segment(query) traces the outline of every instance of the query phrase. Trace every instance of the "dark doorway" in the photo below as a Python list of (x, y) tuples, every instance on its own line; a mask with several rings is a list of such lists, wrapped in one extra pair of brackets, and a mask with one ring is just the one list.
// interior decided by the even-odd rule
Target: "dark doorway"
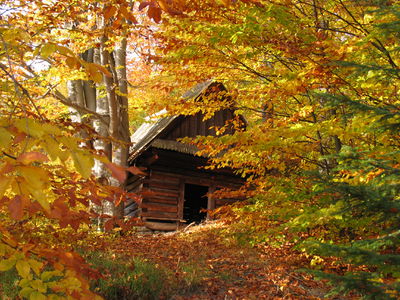
[(207, 192), (208, 194), (208, 187), (199, 185), (189, 184), (185, 184), (184, 199), (185, 199), (184, 204), (184, 208), (183, 217), (188, 224), (193, 222), (200, 223), (201, 221), (206, 219), (207, 213), (199, 211), (203, 209), (207, 209), (208, 201)]

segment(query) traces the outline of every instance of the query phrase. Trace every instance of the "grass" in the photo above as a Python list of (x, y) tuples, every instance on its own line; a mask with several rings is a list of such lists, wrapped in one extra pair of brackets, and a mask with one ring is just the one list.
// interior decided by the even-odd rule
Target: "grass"
[(19, 279), (17, 272), (15, 269), (11, 269), (11, 270), (3, 272), (0, 273), (0, 292), (1, 300), (16, 299), (18, 295), (19, 289), (19, 287), (17, 287), (17, 283)]
[(208, 276), (208, 272), (197, 263), (184, 263), (186, 264), (181, 264), (180, 268), (180, 272), (181, 270), (183, 276), (182, 280), (184, 284), (180, 286), (180, 291), (185, 293), (189, 293), (194, 291), (198, 289), (202, 282), (204, 278)]
[(106, 299), (111, 300), (116, 299), (120, 300), (127, 299), (158, 299), (168, 297), (171, 292), (171, 281), (173, 281), (172, 273), (166, 269), (140, 258), (124, 259), (110, 259), (110, 254), (98, 252), (93, 252), (86, 256), (88, 261), (95, 268), (100, 271), (103, 277), (99, 279), (91, 281), (91, 290), (101, 295)]
[[(131, 300), (138, 299), (142, 300), (169, 299), (176, 295), (189, 293), (196, 290), (200, 285), (204, 277), (207, 275), (201, 267), (195, 264), (181, 264), (179, 268), (180, 274), (185, 276), (176, 277), (175, 272), (151, 262), (143, 258), (135, 257), (130, 258), (124, 257), (115, 258), (111, 253), (98, 251), (94, 252), (85, 252), (80, 251), (87, 261), (93, 268), (98, 270), (103, 277), (90, 281), (91, 290), (108, 300)], [(0, 300), (7, 300), (18, 299), (18, 293), (21, 289), (17, 284), (20, 279), (14, 267), (12, 270), (0, 273)]]

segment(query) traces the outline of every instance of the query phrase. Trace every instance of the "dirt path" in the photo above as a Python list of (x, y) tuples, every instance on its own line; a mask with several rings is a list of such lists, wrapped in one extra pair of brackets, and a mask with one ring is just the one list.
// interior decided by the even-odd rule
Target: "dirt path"
[(120, 242), (114, 243), (113, 251), (122, 255), (138, 256), (160, 265), (174, 272), (180, 284), (187, 284), (188, 290), (182, 289), (179, 295), (175, 295), (172, 299), (309, 299), (320, 299), (323, 288), (321, 284), (314, 281), (307, 275), (294, 272), (294, 268), (299, 268), (304, 262), (302, 256), (284, 249), (279, 251), (268, 249), (254, 249), (247, 247), (242, 247), (222, 239), (217, 223), (204, 226), (196, 226), (185, 232), (134, 235), (121, 238)]

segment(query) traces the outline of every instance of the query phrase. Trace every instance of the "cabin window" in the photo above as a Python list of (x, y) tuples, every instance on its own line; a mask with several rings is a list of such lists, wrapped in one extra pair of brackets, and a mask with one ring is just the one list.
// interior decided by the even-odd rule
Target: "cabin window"
[(204, 220), (208, 217), (206, 212), (201, 212), (202, 209), (207, 209), (208, 202), (208, 198), (207, 194), (208, 192), (208, 186), (197, 185), (191, 184), (185, 184), (184, 199), (184, 206), (183, 217), (185, 221), (186, 219), (187, 224), (194, 222), (199, 223)]

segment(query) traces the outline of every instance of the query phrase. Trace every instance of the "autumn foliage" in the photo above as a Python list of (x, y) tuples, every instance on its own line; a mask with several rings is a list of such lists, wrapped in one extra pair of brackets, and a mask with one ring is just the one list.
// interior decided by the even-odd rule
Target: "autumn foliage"
[[(104, 203), (110, 203), (115, 212), (128, 196), (123, 190), (129, 145), (129, 115), (138, 116), (140, 110), (151, 113), (166, 107), (170, 113), (194, 114), (201, 111), (207, 116), (218, 110), (233, 107), (246, 118), (246, 130), (238, 130), (234, 134), (192, 139), (203, 155), (210, 155), (210, 168), (229, 167), (247, 180), (240, 192), (248, 197), (247, 203), (219, 211), (229, 226), (223, 234), (245, 240), (256, 247), (277, 248), (289, 245), (309, 258), (312, 274), (333, 284), (333, 293), (354, 293), (370, 299), (395, 299), (399, 297), (399, 207), (399, 133), (400, 125), (399, 78), (399, 24), (400, 8), (397, 1), (358, 1), (336, 0), (157, 1), (70, 1), (11, 0), (2, 2), (0, 10), (0, 272), (15, 269), (21, 278), (19, 282), (20, 296), (31, 299), (97, 298), (89, 288), (89, 280), (98, 276), (72, 248), (89, 242), (96, 227), (93, 221), (106, 216), (106, 229), (124, 225), (118, 218), (103, 214)], [(204, 98), (202, 102), (178, 100), (182, 91), (207, 79), (223, 82), (230, 94), (222, 102)], [(99, 178), (91, 175), (94, 165)]]
[[(356, 291), (368, 298), (397, 298), (399, 291), (398, 280), (399, 218), (399, 101), (398, 97), (399, 63), (397, 56), (399, 41), (396, 33), (399, 13), (399, 4), (385, 1), (366, 2), (342, 1), (264, 1), (237, 3), (231, 7), (217, 6), (211, 0), (187, 4), (194, 13), (182, 19), (168, 18), (161, 26), (162, 30), (154, 35), (161, 41), (154, 60), (161, 65), (158, 78), (169, 78), (156, 83), (157, 88), (169, 90), (191, 84), (191, 80), (214, 79), (225, 83), (231, 96), (231, 102), (173, 103), (167, 102), (169, 109), (176, 111), (199, 110), (211, 112), (224, 107), (236, 107), (247, 119), (247, 130), (220, 137), (200, 137), (193, 141), (201, 149), (201, 153), (213, 155), (211, 167), (230, 167), (247, 178), (247, 195), (251, 196), (250, 205), (235, 209), (232, 228), (253, 237), (253, 244), (295, 242), (298, 250), (308, 253), (319, 266), (313, 272), (317, 277), (328, 279), (335, 288), (332, 293)], [(328, 265), (333, 256), (343, 263), (354, 267), (345, 272), (324, 273), (324, 264)]]

